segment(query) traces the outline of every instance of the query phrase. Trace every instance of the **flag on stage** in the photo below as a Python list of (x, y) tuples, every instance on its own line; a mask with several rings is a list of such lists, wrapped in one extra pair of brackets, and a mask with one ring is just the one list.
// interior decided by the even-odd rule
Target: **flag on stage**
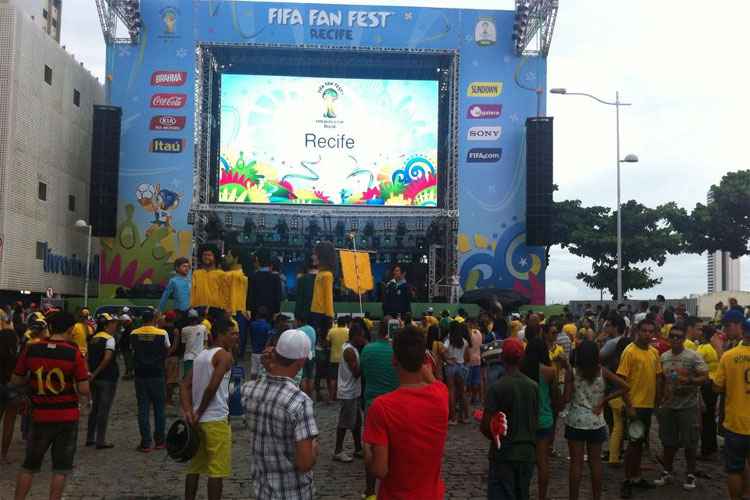
[(339, 250), (340, 256), (342, 273), (344, 286), (359, 295), (366, 293), (374, 288), (374, 283), (369, 256), (369, 252), (359, 252), (348, 250)]

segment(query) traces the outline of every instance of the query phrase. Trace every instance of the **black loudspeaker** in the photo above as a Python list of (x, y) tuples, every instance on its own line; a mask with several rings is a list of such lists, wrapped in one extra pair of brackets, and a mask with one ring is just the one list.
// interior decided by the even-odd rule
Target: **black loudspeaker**
[(122, 112), (120, 107), (94, 105), (91, 162), (89, 210), (89, 222), (92, 227), (92, 235), (99, 237), (112, 237), (116, 236), (120, 145), (121, 123)]
[(553, 117), (533, 117), (526, 120), (526, 164), (527, 168), (526, 187), (526, 244), (532, 246), (545, 246), (549, 244), (550, 238), (553, 198)]

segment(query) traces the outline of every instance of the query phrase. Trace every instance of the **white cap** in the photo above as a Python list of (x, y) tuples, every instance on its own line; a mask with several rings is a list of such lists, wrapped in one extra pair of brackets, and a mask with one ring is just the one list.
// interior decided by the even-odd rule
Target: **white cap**
[(188, 310), (187, 315), (190, 318), (197, 318), (199, 317), (199, 313), (194, 309), (192, 308)]
[(131, 318), (126, 314), (122, 314), (119, 318), (120, 321), (131, 321)]
[(308, 359), (312, 359), (311, 343), (309, 338), (303, 331), (295, 329), (290, 329), (282, 333), (275, 347), (276, 352), (283, 357), (291, 360)]

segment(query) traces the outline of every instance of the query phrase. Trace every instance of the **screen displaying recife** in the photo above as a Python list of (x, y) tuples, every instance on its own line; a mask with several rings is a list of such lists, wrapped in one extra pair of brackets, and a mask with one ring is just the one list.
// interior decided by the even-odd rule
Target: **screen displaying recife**
[(233, 203), (308, 203), (342, 205), (437, 206), (439, 166), (437, 162), (439, 101), (438, 81), (324, 78), (257, 75), (221, 74), (219, 201)]

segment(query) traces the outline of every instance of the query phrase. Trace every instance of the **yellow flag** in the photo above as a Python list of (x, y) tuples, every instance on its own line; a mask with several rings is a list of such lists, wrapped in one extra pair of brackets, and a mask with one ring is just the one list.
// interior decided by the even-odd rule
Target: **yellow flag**
[(344, 286), (359, 295), (364, 293), (374, 288), (374, 283), (369, 256), (368, 252), (356, 252), (348, 250), (340, 250), (341, 266)]

